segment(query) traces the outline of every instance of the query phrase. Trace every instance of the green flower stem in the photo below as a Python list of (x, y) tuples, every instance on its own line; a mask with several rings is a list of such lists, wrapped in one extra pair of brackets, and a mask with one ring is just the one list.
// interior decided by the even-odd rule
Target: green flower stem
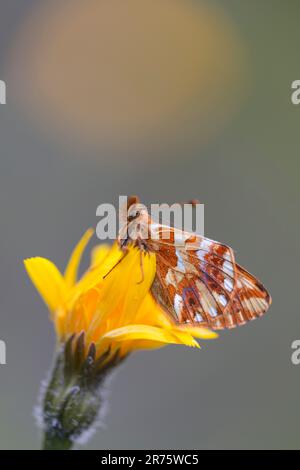
[(40, 412), (44, 434), (42, 450), (67, 450), (72, 448), (74, 443), (88, 431), (93, 430), (98, 416), (104, 405), (103, 388), (103, 383), (108, 373), (113, 368), (122, 361), (117, 352), (111, 356), (109, 349), (99, 357), (96, 357), (96, 347), (92, 342), (86, 350), (85, 343), (85, 335), (82, 331), (79, 335), (70, 337), (57, 352), (55, 363), (50, 380), (43, 394), (43, 402)]
[(46, 433), (44, 437), (43, 445), (42, 446), (42, 450), (69, 450), (73, 447), (73, 443), (70, 439), (52, 435), (53, 434)]

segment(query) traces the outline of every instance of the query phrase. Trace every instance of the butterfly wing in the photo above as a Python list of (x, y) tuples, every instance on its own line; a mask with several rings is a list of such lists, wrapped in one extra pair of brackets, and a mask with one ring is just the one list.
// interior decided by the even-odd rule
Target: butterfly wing
[(264, 286), (253, 276), (235, 262), (234, 253), (230, 247), (208, 239), (174, 229), (169, 229), (168, 238), (162, 234), (166, 230), (161, 226), (155, 241), (150, 241), (151, 248), (155, 249), (157, 261), (157, 270), (155, 279), (152, 286), (152, 294), (157, 301), (171, 316), (176, 322), (197, 324), (215, 329), (232, 328), (261, 316), (266, 312), (271, 302), (271, 298)]

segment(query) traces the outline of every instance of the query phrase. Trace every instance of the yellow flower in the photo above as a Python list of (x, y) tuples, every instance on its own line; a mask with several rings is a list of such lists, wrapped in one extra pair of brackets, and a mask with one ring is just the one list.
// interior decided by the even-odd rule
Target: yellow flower
[(210, 339), (217, 337), (216, 333), (204, 328), (178, 325), (171, 321), (166, 314), (155, 302), (149, 291), (155, 275), (156, 261), (154, 254), (143, 255), (144, 280), (141, 282), (140, 254), (138, 249), (130, 248), (129, 254), (111, 272), (104, 280), (103, 278), (123, 255), (116, 243), (111, 247), (104, 245), (97, 246), (92, 251), (90, 267), (81, 278), (77, 281), (78, 269), (83, 252), (93, 233), (90, 228), (85, 234), (74, 249), (63, 276), (54, 264), (47, 259), (38, 257), (26, 259), (24, 263), (29, 276), (48, 307), (56, 329), (59, 344), (64, 343), (73, 335), (79, 335), (84, 331), (86, 354), (92, 343), (96, 346), (96, 358), (108, 352), (111, 358), (117, 353), (122, 359), (132, 351), (140, 349), (153, 349), (169, 344), (183, 344), (188, 346), (199, 347), (195, 338)]

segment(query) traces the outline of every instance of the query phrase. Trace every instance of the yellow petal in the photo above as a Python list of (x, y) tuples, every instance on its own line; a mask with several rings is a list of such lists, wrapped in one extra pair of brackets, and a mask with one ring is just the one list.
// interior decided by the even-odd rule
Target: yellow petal
[(136, 324), (115, 329), (105, 334), (99, 342), (98, 346), (98, 350), (103, 351), (109, 346), (114, 350), (119, 350), (121, 356), (123, 357), (135, 350), (160, 348), (169, 344), (184, 344), (188, 346), (200, 348), (200, 347), (196, 341), (188, 334), (173, 334), (172, 330), (143, 325)]
[[(101, 292), (101, 300), (97, 313), (91, 322), (87, 334), (87, 338), (96, 340), (95, 335), (99, 331), (99, 327), (110, 318), (111, 330), (126, 325), (139, 323), (143, 323), (136, 320), (137, 314), (141, 305), (151, 286), (155, 273), (156, 260), (154, 255), (142, 255), (143, 270), (140, 265), (141, 257), (140, 251), (135, 248), (130, 248), (128, 254), (124, 255), (120, 250), (117, 251), (118, 259), (122, 259), (119, 265), (115, 263), (111, 266), (112, 270), (103, 281), (103, 276), (98, 276), (97, 286)], [(105, 270), (106, 275), (110, 270)]]
[(172, 331), (172, 332), (177, 338), (179, 343), (190, 347), (195, 347), (200, 348), (200, 346), (190, 333), (186, 331), (180, 331), (179, 329), (175, 328)]
[(91, 268), (93, 268), (96, 266), (100, 265), (105, 259), (110, 252), (111, 248), (109, 245), (103, 244), (102, 245), (98, 245), (93, 248), (91, 254)]
[(28, 274), (36, 288), (51, 312), (53, 312), (65, 302), (67, 290), (64, 278), (63, 277), (55, 265), (50, 261), (44, 258), (37, 257), (24, 260), (24, 264)]
[(166, 346), (168, 343), (150, 340), (135, 340), (131, 341), (124, 341), (121, 346), (120, 351), (121, 358), (122, 357), (127, 355), (127, 354), (137, 350), (149, 350), (158, 349)]
[(186, 332), (193, 336), (194, 337), (201, 339), (205, 339), (205, 340), (218, 338), (218, 334), (216, 332), (204, 327), (188, 326), (177, 326), (177, 330), (181, 332)]
[(136, 318), (136, 323), (162, 327), (166, 328), (174, 326), (169, 316), (159, 305), (153, 298), (152, 294), (147, 293), (137, 313)]
[[(116, 265), (119, 260), (123, 255), (122, 251), (118, 247), (116, 243), (111, 247), (107, 247), (106, 244), (102, 254), (103, 256), (102, 262), (93, 264), (91, 266), (84, 274), (78, 282), (76, 286), (76, 292), (77, 296), (90, 289), (97, 286), (102, 284), (104, 276)], [(108, 248), (107, 256), (104, 256), (104, 250), (106, 251)], [(97, 256), (96, 254), (93, 258), (94, 261), (96, 261), (95, 257)]]
[(109, 339), (114, 341), (121, 342), (131, 340), (145, 340), (162, 343), (178, 343), (182, 342), (176, 336), (172, 334), (171, 330), (164, 329), (146, 325), (132, 324), (127, 326), (121, 327), (110, 331), (103, 336), (103, 339)]
[[(67, 309), (67, 312), (65, 318), (65, 330), (66, 334), (72, 335), (74, 333), (79, 333), (83, 327), (86, 332), (92, 319), (94, 315), (96, 315), (99, 293), (96, 288), (93, 288), (88, 291), (78, 297), (78, 298), (71, 309)], [(82, 321), (84, 321), (85, 325), (84, 328), (78, 321), (78, 316), (80, 316)]]
[(76, 246), (73, 251), (65, 271), (65, 277), (66, 285), (70, 288), (76, 283), (78, 270), (82, 255), (87, 245), (93, 234), (93, 229), (88, 229)]

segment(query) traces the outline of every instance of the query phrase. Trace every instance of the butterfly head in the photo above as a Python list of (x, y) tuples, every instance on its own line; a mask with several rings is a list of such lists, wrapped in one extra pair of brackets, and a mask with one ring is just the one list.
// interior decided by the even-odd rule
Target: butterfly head
[(118, 243), (121, 249), (125, 249), (129, 244), (133, 244), (135, 246), (146, 248), (146, 241), (148, 237), (149, 229), (150, 218), (146, 206), (142, 204), (137, 196), (129, 196), (125, 214), (124, 211), (121, 219), (122, 221), (118, 239)]

